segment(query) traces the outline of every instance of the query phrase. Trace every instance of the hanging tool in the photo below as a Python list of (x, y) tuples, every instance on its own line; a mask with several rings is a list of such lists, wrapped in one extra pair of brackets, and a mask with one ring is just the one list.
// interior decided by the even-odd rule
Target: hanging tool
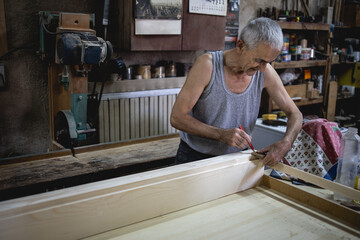
[(305, 1), (306, 0), (301, 0), (301, 2), (305, 11), (305, 12), (307, 16), (311, 16), (310, 13), (309, 7), (308, 6)]

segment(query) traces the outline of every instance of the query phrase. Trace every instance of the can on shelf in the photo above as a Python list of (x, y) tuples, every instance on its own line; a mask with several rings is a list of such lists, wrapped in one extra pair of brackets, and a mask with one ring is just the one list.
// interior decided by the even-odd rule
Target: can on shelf
[(282, 61), (285, 62), (291, 61), (291, 54), (282, 54)]
[(302, 48), (300, 58), (302, 60), (309, 60), (310, 58), (311, 49), (309, 48)]

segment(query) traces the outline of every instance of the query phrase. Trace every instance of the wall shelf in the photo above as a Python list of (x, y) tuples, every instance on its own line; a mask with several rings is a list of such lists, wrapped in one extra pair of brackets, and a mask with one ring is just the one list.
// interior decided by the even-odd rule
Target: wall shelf
[(321, 23), (311, 23), (293, 22), (286, 22), (278, 21), (278, 23), (281, 27), (282, 29), (291, 30), (309, 30), (328, 31), (330, 30), (330, 26), (329, 24)]
[[(103, 93), (111, 93), (128, 92), (143, 91), (160, 89), (164, 89), (181, 88), (186, 80), (186, 76), (182, 77), (159, 78), (143, 79), (124, 80), (114, 81), (107, 81), (104, 86)], [(91, 91), (93, 87), (94, 83), (89, 81), (88, 86), (89, 91)], [(96, 87), (96, 91), (100, 93), (101, 83), (98, 83)]]
[(272, 65), (275, 69), (279, 69), (294, 68), (311, 67), (326, 66), (327, 64), (327, 60), (311, 60), (307, 61), (305, 60), (301, 60), (299, 61), (281, 62), (273, 62)]
[[(283, 62), (273, 62), (271, 65), (277, 70), (293, 68), (317, 68), (313, 70), (323, 75), (322, 86), (322, 90), (320, 93), (320, 97), (313, 99), (306, 98), (308, 94), (307, 86), (303, 85), (286, 86), (285, 89), (291, 97), (301, 97), (301, 100), (295, 101), (294, 102), (298, 107), (317, 104), (322, 106), (317, 106), (319, 115), (331, 121), (334, 119), (335, 107), (329, 100), (329, 82), (331, 67), (331, 61), (328, 57), (331, 53), (330, 38), (331, 40), (330, 28), (330, 24), (320, 23), (285, 22), (279, 21), (278, 22), (284, 33), (296, 35), (297, 39), (295, 38), (296, 43), (293, 45), (298, 45), (301, 39), (306, 39), (308, 42), (308, 46), (313, 45), (317, 47), (321, 46), (324, 48), (323, 53), (325, 59), (317, 60), (306, 60)], [(264, 91), (262, 97), (262, 111), (265, 113), (269, 113), (280, 108), (271, 100), (267, 91)]]
[[(295, 103), (297, 107), (302, 106), (317, 104), (323, 103), (323, 97), (321, 97), (314, 99), (310, 99), (306, 98), (299, 100), (293, 102)], [(273, 110), (276, 110), (280, 108), (278, 106), (274, 104), (273, 106)]]

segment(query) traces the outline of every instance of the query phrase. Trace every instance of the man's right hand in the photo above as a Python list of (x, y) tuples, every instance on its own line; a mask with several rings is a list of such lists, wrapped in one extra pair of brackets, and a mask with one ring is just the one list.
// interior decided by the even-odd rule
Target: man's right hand
[(230, 146), (240, 148), (242, 149), (248, 146), (251, 141), (251, 137), (244, 131), (238, 128), (233, 128), (231, 129), (222, 129), (221, 132), (219, 140), (220, 141)]

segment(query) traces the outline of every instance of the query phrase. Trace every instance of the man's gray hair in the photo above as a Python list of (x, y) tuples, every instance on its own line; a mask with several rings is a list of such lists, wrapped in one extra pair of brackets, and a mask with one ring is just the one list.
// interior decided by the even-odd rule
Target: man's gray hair
[(283, 45), (283, 36), (282, 29), (276, 21), (264, 17), (260, 17), (249, 22), (242, 30), (240, 34), (240, 38), (245, 44), (248, 49), (252, 50), (257, 47), (260, 42), (266, 43), (272, 47), (277, 49), (280, 51)]

